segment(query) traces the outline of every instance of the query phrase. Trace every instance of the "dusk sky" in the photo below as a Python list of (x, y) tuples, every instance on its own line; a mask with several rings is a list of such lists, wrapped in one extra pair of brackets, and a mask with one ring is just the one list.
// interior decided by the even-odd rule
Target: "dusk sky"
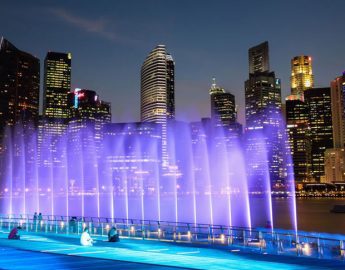
[(314, 0), (278, 1), (170, 1), (17, 1), (1, 1), (0, 33), (17, 47), (40, 58), (42, 69), (45, 55), (49, 51), (72, 52), (72, 86), (96, 90), (102, 99), (112, 103), (112, 122), (140, 121), (140, 68), (148, 53), (158, 44), (165, 44), (175, 60), (176, 102), (176, 111), (177, 119), (191, 121), (198, 120), (202, 117), (208, 117), (210, 113), (209, 89), (211, 84), (211, 78), (215, 76), (218, 84), (235, 95), (239, 110), (239, 120), (243, 123), (244, 105), (244, 82), (248, 77), (248, 48), (267, 40), (270, 47), (270, 67), (282, 81), (282, 97), (285, 98), (290, 92), (290, 61), (293, 56), (304, 54), (312, 56), (316, 87), (329, 86), (329, 82), (345, 70), (345, 37), (344, 33), (345, 19), (345, 0), (319, 1)]

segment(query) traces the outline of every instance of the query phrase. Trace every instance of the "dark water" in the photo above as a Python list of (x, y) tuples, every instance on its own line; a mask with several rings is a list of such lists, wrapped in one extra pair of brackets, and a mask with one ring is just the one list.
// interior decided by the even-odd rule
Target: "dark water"
[[(323, 232), (345, 234), (345, 214), (339, 214), (331, 213), (330, 210), (336, 204), (345, 204), (345, 198), (296, 198), (297, 208), (298, 229), (304, 231)], [(288, 207), (290, 199), (285, 199), (277, 198), (273, 200), (275, 223), (275, 227), (290, 229), (290, 223), (287, 217), (289, 213)]]

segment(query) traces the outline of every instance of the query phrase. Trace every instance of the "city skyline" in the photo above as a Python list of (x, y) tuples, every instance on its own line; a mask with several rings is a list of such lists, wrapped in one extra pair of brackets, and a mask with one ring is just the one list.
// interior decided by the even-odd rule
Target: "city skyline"
[(44, 1), (3, 0), (0, 26), (0, 246), (4, 254), (0, 260), (0, 269), (25, 268), (130, 268), (247, 269), (249, 264), (261, 269), (344, 269), (345, 255), (345, 56), (343, 35), (345, 0), (238, 1), (232, 0), (192, 0), (188, 1), (142, 0), (95, 1), (75, 0)]
[[(236, 5), (236, 10), (229, 8), (230, 4), (220, 1), (209, 10), (207, 3), (201, 3), (197, 6), (186, 4), (182, 12), (173, 14), (176, 8), (182, 9), (178, 4), (172, 6), (170, 10), (173, 15), (165, 16), (153, 16), (149, 23), (158, 27), (137, 26), (138, 19), (147, 17), (155, 11), (162, 10), (164, 5), (153, 5), (153, 1), (145, 4), (153, 9), (147, 14), (142, 14), (130, 23), (129, 18), (137, 16), (142, 3), (137, 2), (128, 19), (116, 13), (127, 8), (123, 3), (109, 5), (109, 11), (95, 7), (92, 15), (88, 16), (85, 12), (91, 9), (91, 5), (86, 4), (81, 7), (77, 2), (70, 4), (62, 3), (59, 8), (45, 3), (40, 7), (23, 3), (20, 8), (13, 9), (13, 3), (5, 3), (6, 15), (0, 19), (12, 23), (6, 30), (2, 29), (1, 34), (12, 42), (20, 49), (36, 55), (42, 62), (47, 51), (71, 52), (73, 57), (72, 70), (72, 89), (76, 87), (94, 89), (106, 100), (112, 102), (113, 122), (139, 121), (140, 66), (149, 52), (158, 44), (165, 44), (173, 55), (176, 63), (176, 119), (191, 121), (210, 116), (210, 111), (208, 91), (213, 75), (217, 78), (218, 83), (235, 95), (239, 110), (239, 121), (243, 124), (244, 106), (244, 82), (247, 76), (247, 48), (268, 40), (270, 44), (270, 54), (271, 69), (275, 71), (277, 77), (282, 79), (282, 96), (283, 100), (290, 92), (290, 59), (295, 56), (305, 54), (313, 56), (313, 68), (315, 76), (315, 86), (329, 86), (330, 81), (343, 72), (342, 64), (345, 60), (341, 52), (342, 37), (336, 33), (341, 30), (341, 23), (337, 24), (333, 21), (342, 18), (336, 15), (342, 3), (333, 2), (329, 7), (322, 3), (313, 1), (313, 5), (305, 15), (310, 20), (305, 25), (300, 27), (295, 34), (291, 34), (295, 22), (284, 23), (283, 18), (275, 25), (270, 24), (273, 34), (266, 34), (255, 26), (242, 22), (248, 20), (253, 11), (249, 10), (248, 14), (241, 19), (239, 14), (245, 11), (250, 2)], [(118, 31), (126, 35), (114, 35), (110, 21), (114, 22), (114, 17), (121, 22)], [(279, 4), (276, 8), (277, 12), (284, 7), (286, 11), (292, 11), (293, 4)], [(24, 10), (29, 11), (16, 22), (9, 18), (9, 14), (23, 14)], [(262, 20), (262, 25), (277, 19), (278, 15), (272, 13), (272, 18)], [(24, 20), (27, 25), (27, 33), (20, 35), (23, 31), (21, 27)], [(256, 9), (264, 13), (264, 7), (273, 2), (267, 2)], [(205, 20), (209, 14), (215, 14), (215, 21)], [(189, 20), (187, 14), (193, 7), (196, 11)], [(34, 28), (43, 19), (47, 21), (45, 25)], [(159, 26), (164, 18), (167, 22), (167, 28)], [(33, 34), (33, 42), (27, 42), (29, 33)], [(189, 23), (184, 30), (182, 26), (184, 19)], [(88, 51), (82, 46), (86, 42), (90, 45)], [(239, 26), (238, 31), (231, 32), (233, 26)], [(34, 30), (45, 34), (38, 37)], [(323, 38), (317, 37), (319, 32), (323, 32)], [(332, 15), (332, 24), (326, 21)], [(118, 15), (109, 16), (112, 10)], [(185, 36), (192, 31), (192, 37)], [(298, 15), (300, 11), (295, 11), (294, 16)], [(178, 23), (173, 24), (175, 16)], [(193, 105), (189, 102), (193, 97)], [(275, 31), (279, 26), (281, 31)], [(135, 37), (138, 42), (132, 42)]]

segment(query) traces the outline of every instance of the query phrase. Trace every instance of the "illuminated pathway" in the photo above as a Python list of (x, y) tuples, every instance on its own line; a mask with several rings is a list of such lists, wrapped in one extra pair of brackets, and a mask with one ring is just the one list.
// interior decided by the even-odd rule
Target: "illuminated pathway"
[(156, 241), (144, 240), (122, 239), (120, 243), (109, 243), (101, 239), (92, 247), (83, 247), (79, 245), (79, 238), (72, 236), (66, 236), (47, 234), (24, 234), (20, 241), (6, 239), (8, 234), (0, 233), (0, 269), (27, 269), (31, 268), (58, 269), (83, 269), (90, 268), (107, 269), (111, 268), (126, 269), (169, 269), (177, 267), (195, 269), (272, 269), (315, 269), (344, 269), (345, 263), (340, 261), (335, 261), (279, 256), (245, 253), (235, 249), (221, 250), (199, 247), (184, 246)]

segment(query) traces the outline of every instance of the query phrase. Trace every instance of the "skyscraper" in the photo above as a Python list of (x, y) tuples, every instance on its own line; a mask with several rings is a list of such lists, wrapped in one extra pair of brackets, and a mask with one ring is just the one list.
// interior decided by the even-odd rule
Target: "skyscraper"
[(175, 119), (174, 84), (174, 63), (172, 57), (166, 51), (165, 45), (159, 45), (154, 49), (152, 50), (145, 60), (141, 68), (141, 122), (152, 122), (160, 124), (162, 127), (162, 160), (163, 166), (168, 166), (167, 143), (167, 123), (169, 119)]
[(170, 120), (174, 120), (175, 118), (175, 79), (174, 81), (175, 73), (175, 64), (171, 55), (167, 54), (166, 58), (167, 68), (167, 115), (168, 121)]
[(215, 78), (213, 78), (213, 82), (210, 91), (209, 90), (211, 101), (211, 117), (212, 121), (216, 127), (228, 127), (236, 122), (236, 115), (235, 96), (221, 88), (216, 85)]
[(270, 70), (269, 63), (269, 45), (267, 41), (266, 41), (262, 43), (249, 49), (248, 53), (249, 57), (249, 73), (252, 74), (258, 72), (265, 72)]
[(44, 66), (44, 87), (43, 110), (43, 115), (47, 118), (58, 120), (65, 120), (69, 117), (69, 113), (68, 102), (67, 96), (70, 91), (71, 85), (71, 53), (48, 52), (45, 59)]
[[(78, 136), (83, 133), (82, 140), (83, 140), (82, 144), (87, 145), (91, 142), (95, 143), (96, 152), (100, 149), (103, 136), (103, 129), (104, 125), (111, 122), (111, 110), (110, 103), (102, 101), (99, 97), (96, 92), (92, 90), (82, 89), (77, 88), (74, 92), (70, 92), (68, 95), (68, 103), (71, 117), (69, 123), (69, 132), (73, 141), (79, 140)], [(76, 137), (73, 139), (74, 134)]]
[[(61, 160), (65, 157), (57, 148), (62, 136), (65, 136), (67, 131), (70, 114), (70, 109), (68, 106), (68, 95), (70, 91), (71, 83), (71, 53), (48, 52), (44, 62), (44, 77), (43, 100), (43, 115), (40, 119), (40, 122), (38, 128), (38, 149), (39, 163), (40, 165), (51, 163), (45, 159), (45, 155), (43, 153), (44, 149), (49, 149), (54, 155), (53, 159), (57, 165), (62, 164)], [(49, 137), (49, 140), (42, 137)]]
[[(257, 186), (253, 188), (262, 190), (268, 164), (269, 175), (272, 187), (278, 187), (283, 184), (285, 173), (283, 165), (282, 167), (283, 159), (282, 155), (284, 143), (283, 138), (283, 130), (281, 122), (281, 84), (280, 79), (276, 77), (274, 72), (269, 71), (269, 61), (268, 42), (265, 42), (249, 49), (249, 78), (245, 83), (245, 103), (246, 125), (246, 146), (249, 177), (255, 179), (251, 182)], [(262, 158), (267, 154), (267, 162)]]
[(325, 183), (344, 182), (345, 180), (345, 153), (344, 148), (333, 148), (331, 149), (327, 149), (325, 152)]
[(314, 78), (312, 70), (312, 60), (310, 56), (303, 55), (294, 57), (291, 61), (291, 94), (286, 99), (286, 115), (287, 129), (289, 136), (289, 141), (294, 167), (294, 175), (296, 181), (307, 181), (311, 180), (311, 151), (309, 138), (310, 134), (309, 116), (309, 109), (308, 105), (304, 100), (304, 94), (306, 90), (313, 88), (314, 84)]
[[(40, 72), (40, 64), (39, 59), (26, 52), (19, 50), (7, 40), (2, 37), (0, 41), (0, 154), (3, 155), (2, 160), (6, 158), (7, 150), (13, 149), (13, 164), (23, 164), (26, 169), (23, 173), (25, 177), (25, 182), (29, 187), (34, 182), (36, 174), (34, 169), (36, 145), (35, 140), (30, 139), (35, 135), (35, 128), (38, 122), (39, 112), (39, 94)], [(13, 178), (13, 190), (20, 191), (20, 177)], [(4, 168), (6, 161), (0, 163), (0, 183), (3, 178)], [(6, 126), (12, 127), (5, 133)], [(21, 145), (18, 141), (22, 141)]]
[(2, 130), (7, 125), (12, 125), (21, 122), (25, 125), (29, 123), (37, 124), (39, 112), (39, 94), (40, 72), (40, 63), (39, 59), (26, 52), (19, 50), (7, 40), (2, 37), (0, 43), (0, 125)]
[(287, 130), (289, 138), (290, 147), (293, 160), (294, 168), (294, 173), (295, 181), (304, 182), (310, 180), (310, 158), (311, 160), (310, 151), (310, 144), (309, 137), (310, 133), (309, 124), (309, 112), (307, 104), (303, 100), (295, 98), (295, 96), (291, 95), (286, 98), (286, 118)]
[(245, 104), (246, 124), (247, 128), (257, 128), (262, 127), (267, 124), (272, 125), (279, 125), (279, 121), (277, 117), (281, 112), (281, 86), (280, 79), (276, 78), (275, 73), (273, 72), (257, 72), (253, 74), (249, 74), (249, 79), (245, 83)]
[(111, 112), (110, 103), (101, 100), (95, 91), (91, 90), (77, 88), (74, 92), (70, 92), (68, 95), (68, 103), (71, 115), (70, 124), (77, 124), (81, 127), (85, 127), (89, 124), (93, 125), (96, 129), (96, 130), (101, 128), (97, 127), (111, 122)]
[(315, 181), (322, 181), (322, 177), (324, 177), (325, 170), (324, 169), (325, 153), (326, 149), (333, 148), (333, 133), (332, 120), (331, 97), (331, 92), (329, 87), (325, 88), (315, 88), (307, 90), (304, 93), (305, 102), (307, 103), (309, 114), (310, 139), (311, 147), (311, 175)]
[(344, 109), (345, 87), (345, 74), (341, 75), (330, 82), (331, 89), (331, 106), (332, 116), (333, 138), (333, 149), (326, 149), (325, 154), (325, 182), (329, 183), (336, 182), (340, 182), (345, 181), (345, 153), (344, 149), (345, 137), (345, 113)]
[(309, 56), (301, 55), (303, 56), (298, 56), (294, 57), (291, 61), (291, 94), (294, 95), (299, 96), (303, 96), (304, 91), (306, 90), (314, 87), (314, 76), (312, 70), (312, 58)]
[(332, 114), (333, 137), (334, 148), (344, 148), (345, 138), (345, 114), (344, 110), (345, 86), (345, 75), (338, 77), (331, 81), (331, 92)]
[(174, 118), (174, 114), (175, 110), (174, 105), (174, 63), (171, 56), (166, 51), (165, 45), (158, 45), (155, 49), (150, 52), (143, 64), (141, 70), (141, 122), (154, 122), (162, 124), (166, 124), (167, 115), (169, 111), (169, 118)]

